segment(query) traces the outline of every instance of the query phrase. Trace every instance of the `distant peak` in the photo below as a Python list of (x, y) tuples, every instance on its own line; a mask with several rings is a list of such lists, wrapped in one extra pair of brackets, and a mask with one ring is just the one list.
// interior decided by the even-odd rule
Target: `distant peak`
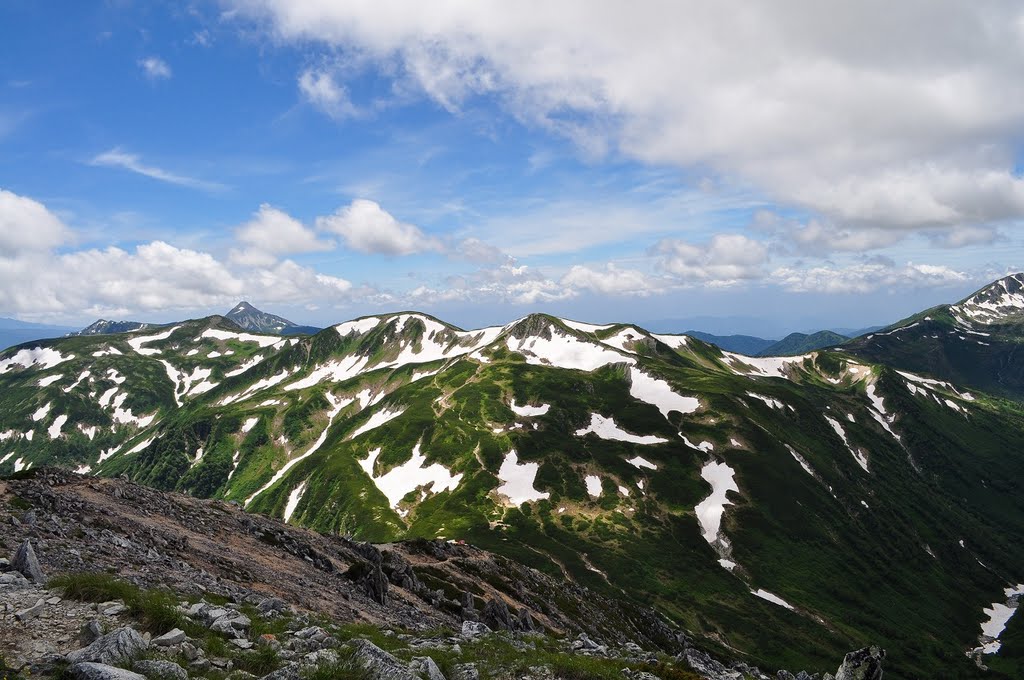
[(252, 305), (246, 301), (240, 301), (228, 314), (232, 313), (248, 311), (259, 311)]
[(950, 309), (961, 322), (967, 320), (984, 324), (997, 323), (1009, 317), (1020, 317), (1024, 312), (1024, 273), (1014, 273), (995, 281), (981, 289)]

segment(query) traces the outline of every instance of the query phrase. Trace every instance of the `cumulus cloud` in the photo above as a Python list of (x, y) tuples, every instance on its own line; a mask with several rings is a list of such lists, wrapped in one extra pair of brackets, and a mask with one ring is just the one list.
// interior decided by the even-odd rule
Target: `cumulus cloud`
[(896, 6), (881, 0), (839, 4), (806, 0), (782, 4), (733, 1), (663, 0), (638, 7), (616, 2), (567, 3), (527, 2), (484, 5), (477, 3), (340, 3), (329, 0), (228, 0), (240, 17), (251, 17), (280, 40), (354, 50), (451, 111), (460, 110), (481, 94), (502, 103), (512, 116), (568, 136), (593, 153), (608, 147), (645, 162), (704, 168), (751, 183), (776, 201), (810, 210), (843, 227), (902, 230), (941, 226), (983, 225), (1024, 216), (1024, 181), (1015, 167), (1016, 138), (1024, 122), (1024, 90), (1018, 86), (1024, 55), (1020, 47), (1024, 8), (1018, 3), (910, 2)]
[(703, 282), (712, 285), (730, 285), (742, 280), (760, 278), (763, 274), (763, 269), (768, 260), (768, 252), (763, 244), (746, 236), (738, 234), (717, 234), (707, 244), (695, 244), (677, 239), (664, 239), (653, 248), (652, 253), (657, 256), (660, 268), (684, 281)]
[(771, 281), (792, 292), (809, 292), (835, 294), (846, 293), (866, 293), (887, 289), (897, 293), (916, 288), (951, 286), (971, 280), (969, 275), (942, 265), (916, 264), (911, 263), (901, 266), (885, 261), (872, 261), (843, 267), (831, 266), (820, 266), (803, 269), (787, 267), (777, 268), (769, 277)]
[(0, 188), (0, 258), (9, 258), (28, 251), (47, 250), (64, 242), (69, 237), (69, 231), (62, 221), (39, 202)]
[[(130, 250), (114, 247), (59, 252), (57, 248), (74, 239), (74, 233), (40, 202), (0, 189), (0, 311), (35, 317), (62, 317), (82, 315), (116, 316), (142, 312), (203, 309), (234, 304), (241, 297), (253, 297), (269, 303), (306, 303), (313, 300), (338, 304), (360, 299), (374, 299), (378, 292), (340, 278), (324, 274), (286, 259), (235, 267), (210, 253), (157, 241), (141, 244)], [(268, 250), (274, 245), (268, 240), (276, 224), (294, 243), (276, 248), (272, 253), (296, 252), (299, 243), (304, 250), (323, 246), (302, 224), (291, 224), (289, 216), (263, 205), (252, 221), (239, 230), (240, 239), (254, 248)]]
[(363, 199), (356, 199), (330, 216), (318, 217), (316, 223), (318, 229), (341, 236), (349, 248), (360, 252), (390, 255), (408, 255), (427, 252), (441, 252), (445, 249), (441, 241), (426, 234), (414, 225), (401, 222), (374, 201)]
[(220, 192), (227, 188), (222, 184), (198, 179), (173, 173), (155, 166), (145, 164), (139, 155), (124, 151), (119, 148), (114, 148), (97, 155), (89, 161), (89, 165), (120, 168), (163, 182), (210, 192)]
[(156, 56), (151, 56), (140, 60), (138, 63), (144, 74), (149, 80), (157, 80), (168, 79), (172, 77), (172, 72), (170, 66), (162, 59)]
[(300, 222), (284, 212), (267, 204), (262, 204), (251, 220), (235, 230), (236, 239), (245, 247), (231, 251), (232, 260), (241, 264), (252, 265), (272, 265), (282, 255), (332, 250), (334, 246), (333, 242), (319, 239), (314, 231), (306, 227)]
[(572, 289), (588, 291), (605, 295), (633, 295), (644, 296), (667, 291), (668, 282), (656, 279), (640, 271), (627, 269), (621, 269), (612, 263), (608, 263), (603, 269), (596, 269), (580, 265), (573, 266), (560, 281), (562, 285)]
[(353, 117), (358, 115), (358, 111), (351, 101), (347, 89), (335, 81), (334, 75), (327, 71), (319, 71), (310, 69), (302, 72), (298, 78), (298, 87), (304, 99), (312, 105), (334, 119), (341, 119)]

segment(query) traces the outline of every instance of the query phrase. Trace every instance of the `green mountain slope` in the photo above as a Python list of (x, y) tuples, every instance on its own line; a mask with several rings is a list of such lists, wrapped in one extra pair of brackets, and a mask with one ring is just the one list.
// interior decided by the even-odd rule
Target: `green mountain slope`
[(1019, 400), (1024, 399), (1024, 360), (1020, 352), (1024, 339), (1024, 274), (1014, 274), (988, 285), (957, 304), (939, 306), (916, 315), (882, 330), (851, 341), (843, 349), (869, 361), (882, 362), (904, 370), (918, 372), (987, 392)]
[(771, 345), (757, 353), (758, 356), (789, 356), (801, 354), (820, 349), (839, 345), (847, 341), (847, 337), (831, 331), (823, 330), (812, 334), (792, 333), (776, 343)]
[(424, 314), (406, 313), (353, 320), (305, 338), (247, 333), (221, 317), (182, 322), (156, 332), (60, 339), (0, 353), (0, 474), (50, 462), (101, 475), (124, 475), (153, 486), (230, 500), (296, 524), (377, 542), (409, 537), (457, 537), (547, 571), (657, 607), (710, 647), (728, 656), (742, 655), (764, 667), (828, 668), (838, 653), (873, 642), (889, 649), (893, 677), (975, 677), (979, 670), (964, 653), (977, 646), (983, 611), (1022, 579), (1024, 520), (1024, 410), (1020, 405), (831, 351), (790, 358), (750, 358), (723, 351), (693, 338), (653, 334), (628, 325), (595, 326), (535, 314), (502, 327), (463, 331)]

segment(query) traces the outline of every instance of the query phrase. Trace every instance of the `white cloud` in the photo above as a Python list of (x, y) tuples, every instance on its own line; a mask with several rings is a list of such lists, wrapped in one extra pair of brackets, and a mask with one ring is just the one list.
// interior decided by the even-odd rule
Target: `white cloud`
[(911, 263), (899, 267), (888, 261), (860, 263), (844, 267), (822, 266), (803, 269), (784, 267), (776, 269), (769, 277), (771, 281), (792, 292), (806, 292), (836, 294), (841, 293), (853, 293), (860, 294), (887, 289), (894, 293), (904, 293), (907, 289), (950, 286), (970, 281), (972, 276), (941, 265), (915, 264)]
[(29, 251), (47, 250), (64, 242), (69, 237), (69, 231), (60, 219), (52, 213), (42, 204), (34, 200), (0, 188), (0, 258), (8, 258)]
[(224, 191), (226, 187), (222, 184), (202, 180), (169, 172), (158, 167), (144, 164), (139, 155), (123, 151), (117, 147), (108, 151), (98, 154), (89, 161), (90, 165), (97, 166), (121, 168), (156, 180), (176, 185), (212, 192)]
[(391, 255), (407, 255), (426, 252), (442, 252), (444, 247), (440, 240), (425, 234), (416, 226), (399, 221), (374, 201), (363, 199), (356, 199), (330, 216), (316, 218), (316, 225), (320, 230), (340, 235), (351, 249), (361, 252)]
[(661, 241), (651, 250), (658, 257), (659, 268), (685, 281), (697, 281), (716, 286), (731, 285), (741, 280), (761, 278), (768, 256), (767, 250), (760, 242), (739, 234), (717, 234), (706, 244), (694, 244), (677, 239), (666, 239)]
[(652, 294), (666, 292), (670, 286), (670, 282), (654, 278), (638, 270), (621, 269), (612, 263), (608, 263), (603, 271), (580, 265), (573, 266), (561, 280), (561, 285), (572, 289), (589, 291), (604, 295), (630, 295), (647, 296)]
[(284, 212), (267, 204), (262, 204), (251, 220), (236, 229), (235, 234), (238, 241), (245, 247), (241, 250), (232, 250), (231, 257), (233, 261), (247, 265), (270, 265), (277, 261), (279, 255), (326, 251), (334, 248), (334, 242), (319, 239), (315, 232)]
[(327, 71), (306, 70), (299, 75), (298, 82), (298, 87), (304, 98), (311, 104), (334, 119), (343, 119), (357, 116), (359, 112), (350, 100), (347, 89), (336, 82), (333, 75)]
[(750, 182), (776, 200), (815, 211), (823, 220), (851, 229), (917, 229), (921, 227), (983, 225), (1024, 216), (1024, 181), (1014, 169), (1017, 134), (1024, 123), (1024, 90), (1018, 83), (1024, 61), (1020, 31), (1024, 16), (1020, 3), (966, 3), (954, 0), (892, 4), (877, 0), (837, 4), (806, 0), (782, 4), (734, 1), (662, 0), (638, 6), (619, 2), (422, 3), (413, 5), (395, 0), (361, 3), (326, 0), (233, 0), (239, 16), (253, 17), (281, 40), (356, 51), (453, 112), (471, 105), (478, 94), (499, 100), (514, 117), (570, 137), (593, 154), (610, 147), (645, 162), (714, 170), (717, 174)]
[(163, 60), (156, 56), (151, 56), (143, 59), (139, 60), (138, 64), (142, 69), (145, 76), (151, 80), (171, 79), (172, 73), (170, 66)]

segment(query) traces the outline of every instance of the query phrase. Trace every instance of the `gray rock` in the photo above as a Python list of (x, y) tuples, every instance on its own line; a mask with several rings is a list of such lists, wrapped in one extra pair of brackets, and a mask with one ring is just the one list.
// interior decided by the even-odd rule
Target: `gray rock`
[(462, 637), (470, 639), (485, 635), (492, 632), (488, 626), (482, 623), (475, 621), (463, 621), (461, 632)]
[(254, 646), (253, 642), (247, 639), (242, 638), (230, 639), (230, 643), (234, 645), (238, 648), (244, 650), (250, 649)]
[(455, 665), (452, 669), (451, 678), (450, 680), (480, 680), (480, 674), (475, 664), (471, 663), (466, 663), (464, 664)]
[(275, 597), (270, 597), (261, 601), (257, 606), (258, 611), (264, 614), (267, 614), (273, 612), (282, 612), (287, 611), (289, 607), (285, 601)]
[(883, 674), (882, 663), (886, 655), (885, 650), (877, 646), (872, 646), (848, 653), (835, 676), (835, 680), (881, 680)]
[(484, 606), (479, 619), (492, 630), (514, 630), (513, 620), (506, 604), (503, 599), (491, 599)]
[(683, 655), (686, 661), (695, 672), (710, 680), (742, 680), (744, 675), (740, 672), (726, 667), (718, 661), (707, 654), (692, 647), (688, 647)]
[(147, 680), (146, 677), (135, 672), (100, 663), (88, 662), (80, 662), (72, 665), (67, 669), (68, 675), (76, 680)]
[(42, 612), (45, 607), (45, 603), (43, 599), (39, 598), (33, 606), (17, 612), (15, 614), (16, 619), (23, 622), (36, 618)]
[(262, 680), (300, 680), (300, 665), (294, 662), (291, 662), (272, 672), (262, 677)]
[(183, 630), (175, 628), (160, 636), (155, 638), (150, 642), (154, 645), (164, 647), (175, 645), (184, 642), (187, 637)]
[(117, 603), (103, 610), (102, 613), (107, 616), (116, 616), (128, 611), (128, 607), (121, 603)]
[(78, 640), (83, 645), (88, 645), (103, 636), (102, 626), (98, 620), (94, 619), (83, 625), (79, 632)]
[(30, 541), (27, 538), (18, 549), (15, 554), (12, 560), (12, 568), (20, 573), (30, 580), (38, 584), (44, 584), (47, 580)]
[(421, 674), (428, 680), (446, 680), (444, 675), (434, 660), (430, 657), (414, 657), (410, 665), (410, 670)]
[(141, 660), (135, 662), (132, 666), (132, 670), (145, 676), (151, 680), (188, 680), (188, 674), (186, 670), (176, 663), (164, 660)]
[(301, 662), (302, 666), (310, 666), (314, 667), (324, 665), (334, 665), (340, 662), (339, 654), (333, 650), (325, 649), (314, 651), (303, 656)]
[(126, 663), (141, 655), (148, 647), (146, 640), (134, 629), (127, 627), (123, 627), (115, 630), (110, 633), (99, 638), (86, 647), (72, 652), (67, 655), (67, 660), (73, 664), (81, 662), (95, 662), (114, 665)]
[(11, 565), (9, 559), (0, 557), (0, 572), (7, 572), (11, 570)]
[(368, 672), (372, 680), (418, 680), (414, 674), (403, 664), (391, 654), (381, 649), (368, 640), (358, 639), (353, 641), (354, 654), (353, 661), (359, 666)]
[(0, 587), (7, 587), (16, 590), (22, 589), (30, 587), (31, 583), (28, 579), (19, 572), (15, 571), (12, 571), (0, 574)]
[(211, 623), (209, 629), (214, 632), (222, 634), (229, 637), (237, 637), (251, 626), (251, 621), (248, 617), (236, 612), (231, 612), (228, 615), (222, 616)]

